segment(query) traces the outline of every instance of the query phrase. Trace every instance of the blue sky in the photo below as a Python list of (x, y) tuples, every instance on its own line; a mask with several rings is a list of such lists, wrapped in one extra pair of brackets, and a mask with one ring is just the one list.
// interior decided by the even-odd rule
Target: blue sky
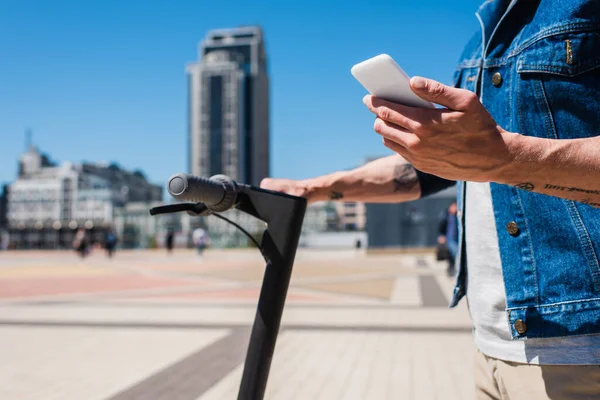
[(390, 53), (409, 75), (421, 75), (449, 83), (462, 47), (479, 26), (475, 14), (481, 0), (313, 1), (292, 2), (274, 1), (63, 0), (47, 1), (19, 0), (0, 0), (0, 182), (11, 182), (16, 175), (18, 154), (24, 150), (24, 130), (31, 127), (35, 144), (57, 161), (115, 161), (127, 168), (143, 170), (152, 181), (162, 184), (173, 173), (185, 171), (187, 154), (186, 87), (185, 64), (197, 59), (197, 45), (209, 29), (261, 24), (265, 33), (271, 83), (271, 169), (275, 177), (305, 178), (356, 166), (368, 156), (389, 154), (372, 128), (373, 118), (361, 102), (365, 91), (350, 74), (351, 65), (381, 53)]

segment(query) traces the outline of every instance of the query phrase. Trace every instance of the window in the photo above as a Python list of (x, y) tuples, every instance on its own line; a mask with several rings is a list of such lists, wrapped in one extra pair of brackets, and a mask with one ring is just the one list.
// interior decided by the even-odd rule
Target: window
[(222, 98), (223, 82), (222, 76), (212, 76), (209, 81), (210, 101), (210, 175), (220, 174), (222, 167), (222, 136), (223, 126), (222, 122), (223, 110), (223, 100)]
[(345, 230), (350, 231), (356, 231), (357, 229), (357, 225), (353, 223), (348, 223), (350, 224), (345, 224)]

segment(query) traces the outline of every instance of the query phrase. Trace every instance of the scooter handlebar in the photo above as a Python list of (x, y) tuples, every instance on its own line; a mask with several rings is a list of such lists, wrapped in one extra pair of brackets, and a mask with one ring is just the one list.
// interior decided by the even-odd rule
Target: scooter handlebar
[(206, 178), (187, 174), (180, 173), (170, 177), (167, 187), (169, 194), (177, 200), (185, 201), (200, 202), (205, 204), (211, 211), (220, 212), (233, 208), (236, 204), (238, 189), (236, 182), (224, 175), (216, 175), (210, 178)]

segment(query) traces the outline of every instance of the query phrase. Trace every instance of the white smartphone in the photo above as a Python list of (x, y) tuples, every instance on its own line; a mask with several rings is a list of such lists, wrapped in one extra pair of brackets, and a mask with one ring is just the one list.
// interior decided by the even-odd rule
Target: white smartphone
[(351, 73), (368, 92), (372, 95), (379, 98), (407, 106), (425, 108), (437, 108), (434, 104), (418, 97), (410, 88), (410, 78), (390, 56), (386, 54), (381, 54), (352, 66)]

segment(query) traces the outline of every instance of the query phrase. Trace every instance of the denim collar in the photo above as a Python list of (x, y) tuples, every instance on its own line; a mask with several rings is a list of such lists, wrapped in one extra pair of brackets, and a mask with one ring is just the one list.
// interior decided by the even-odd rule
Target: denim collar
[(490, 43), (498, 27), (504, 18), (519, 0), (486, 0), (479, 8), (475, 14), (477, 17), (481, 26), (482, 36), (482, 58), (485, 58)]

